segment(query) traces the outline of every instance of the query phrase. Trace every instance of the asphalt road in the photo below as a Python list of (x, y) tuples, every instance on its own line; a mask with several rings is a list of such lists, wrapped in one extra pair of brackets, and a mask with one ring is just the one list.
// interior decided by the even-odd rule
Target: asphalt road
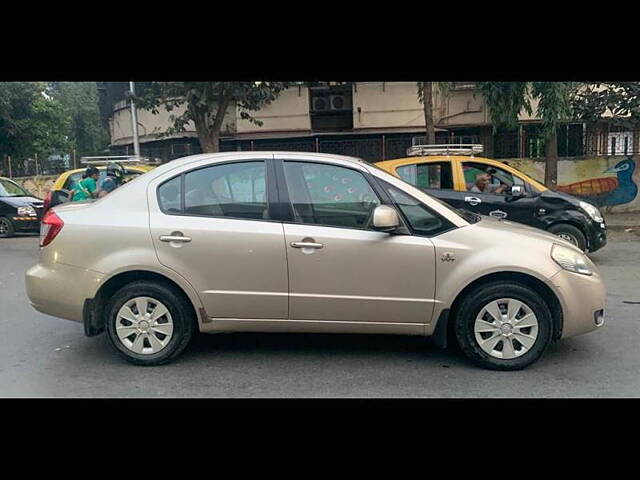
[(461, 354), (439, 350), (423, 338), (394, 336), (267, 334), (236, 334), (200, 335), (175, 363), (160, 367), (135, 367), (120, 359), (111, 349), (105, 336), (86, 338), (80, 324), (43, 315), (31, 308), (26, 297), (23, 277), (26, 270), (38, 260), (38, 237), (22, 237), (0, 240), (0, 396), (5, 397), (588, 397), (640, 397), (640, 236), (635, 232), (612, 232), (607, 247), (591, 255), (605, 276), (608, 292), (606, 325), (598, 331), (554, 344), (538, 362), (526, 370), (517, 372), (493, 372), (475, 368)]

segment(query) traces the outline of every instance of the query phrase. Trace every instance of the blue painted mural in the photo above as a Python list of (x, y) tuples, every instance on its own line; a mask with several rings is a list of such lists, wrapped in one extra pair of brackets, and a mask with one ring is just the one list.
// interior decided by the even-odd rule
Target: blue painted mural
[(632, 157), (628, 157), (603, 171), (602, 173), (616, 173), (615, 177), (611, 176), (588, 179), (566, 185), (559, 185), (558, 190), (577, 196), (597, 205), (602, 206), (613, 206), (627, 204), (635, 200), (638, 193), (638, 187), (633, 178), (633, 174), (636, 168), (636, 164)]

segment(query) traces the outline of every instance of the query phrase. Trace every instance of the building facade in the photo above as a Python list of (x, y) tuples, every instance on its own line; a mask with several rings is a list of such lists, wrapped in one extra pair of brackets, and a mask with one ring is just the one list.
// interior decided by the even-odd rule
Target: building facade
[[(405, 156), (413, 137), (424, 135), (425, 123), (423, 105), (418, 101), (416, 82), (317, 82), (297, 85), (286, 90), (273, 102), (253, 115), (263, 123), (261, 127), (241, 118), (235, 106), (230, 106), (224, 119), (220, 151), (249, 150), (275, 150), (320, 152), (356, 156), (372, 162)], [(543, 158), (545, 142), (540, 133), (540, 122), (535, 113), (530, 116), (523, 112), (520, 116), (518, 129), (493, 131), (487, 107), (473, 82), (456, 82), (444, 93), (436, 87), (433, 101), (437, 143), (479, 143), (484, 145), (484, 155), (493, 158)], [(638, 132), (614, 131), (604, 122), (597, 125), (565, 124), (558, 130), (558, 155), (567, 158), (594, 155), (619, 155), (632, 154), (638, 151)], [(144, 110), (137, 110), (141, 155), (165, 161), (201, 152), (194, 126), (189, 124), (185, 132), (169, 135), (162, 135), (170, 125), (170, 113), (163, 109), (156, 115)], [(99, 85), (103, 118), (109, 123), (112, 153), (129, 154), (133, 152), (130, 108), (126, 100), (127, 82), (105, 82)]]

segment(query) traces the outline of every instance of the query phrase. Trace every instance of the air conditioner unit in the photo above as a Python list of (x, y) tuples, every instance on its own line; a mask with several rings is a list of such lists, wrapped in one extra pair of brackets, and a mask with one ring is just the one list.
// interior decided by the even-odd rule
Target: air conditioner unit
[(315, 112), (319, 112), (328, 111), (330, 107), (329, 102), (329, 98), (327, 97), (315, 97), (312, 101), (312, 110)]
[(350, 108), (346, 95), (330, 95), (330, 102), (331, 110), (346, 110)]

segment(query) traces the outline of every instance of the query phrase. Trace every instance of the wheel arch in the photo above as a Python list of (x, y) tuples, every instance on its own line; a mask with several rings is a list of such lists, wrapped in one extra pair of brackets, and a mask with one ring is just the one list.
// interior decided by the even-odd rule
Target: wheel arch
[(464, 287), (456, 296), (451, 306), (446, 314), (439, 318), (433, 334), (437, 344), (442, 347), (446, 347), (448, 341), (456, 337), (453, 331), (454, 321), (449, 321), (457, 315), (457, 310), (463, 298), (471, 291), (479, 286), (500, 281), (510, 281), (523, 284), (533, 289), (545, 300), (551, 311), (553, 319), (553, 328), (552, 339), (557, 340), (561, 337), (563, 328), (563, 317), (562, 306), (559, 299), (554, 291), (549, 286), (539, 279), (531, 275), (525, 273), (513, 271), (501, 271), (487, 274), (474, 280)]
[(591, 248), (592, 241), (588, 231), (584, 224), (578, 220), (572, 218), (566, 219), (556, 219), (551, 223), (547, 224), (545, 228), (547, 232), (552, 233), (548, 231), (555, 226), (564, 224), (569, 225), (576, 228), (581, 232), (585, 239), (587, 249)]
[(160, 273), (148, 270), (131, 270), (118, 273), (114, 275), (104, 282), (97, 291), (93, 299), (86, 299), (83, 309), (83, 319), (85, 334), (88, 336), (94, 336), (104, 332), (104, 310), (108, 301), (119, 289), (128, 284), (137, 281), (151, 281), (163, 284), (175, 290), (178, 294), (182, 295), (187, 302), (192, 307), (192, 312), (199, 325), (207, 319), (202, 306), (196, 303), (180, 284), (167, 276)]

